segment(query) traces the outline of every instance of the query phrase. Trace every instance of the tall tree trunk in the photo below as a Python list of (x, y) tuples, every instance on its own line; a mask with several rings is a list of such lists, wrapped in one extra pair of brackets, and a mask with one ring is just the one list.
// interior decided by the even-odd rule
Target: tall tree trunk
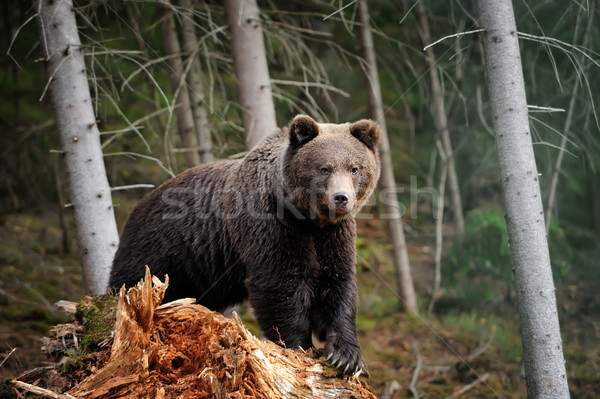
[(437, 140), (441, 162), (441, 168), (438, 192), (439, 197), (438, 201), (434, 201), (437, 203), (436, 216), (435, 236), (434, 269), (434, 273), (430, 299), (427, 306), (427, 312), (432, 313), (434, 306), (439, 294), (441, 281), (441, 274), (443, 247), (443, 225), (445, 189), (448, 167), (447, 159), (443, 149), (443, 145)]
[(227, 21), (230, 31), (235, 74), (238, 82), (239, 99), (243, 114), (243, 123), (246, 139), (246, 147), (252, 148), (277, 130), (277, 125), (269, 75), (264, 45), (263, 34), (258, 8), (256, 0), (224, 0)]
[(176, 106), (174, 111), (177, 117), (178, 125), (178, 129), (181, 139), (181, 143), (184, 150), (184, 157), (188, 168), (200, 164), (200, 158), (198, 152), (198, 145), (193, 116), (190, 105), (190, 98), (187, 85), (184, 80), (184, 71), (179, 41), (177, 35), (176, 27), (172, 11), (168, 0), (163, 0), (163, 4), (158, 4), (158, 8), (161, 21), (161, 30), (165, 54), (168, 58), (167, 61), (169, 79), (172, 91), (175, 98), (174, 102)]
[(191, 64), (187, 79), (190, 90), (191, 109), (193, 114), (194, 122), (201, 162), (204, 163), (212, 162), (214, 159), (212, 151), (212, 142), (206, 107), (201, 65), (196, 49), (198, 42), (195, 29), (193, 8), (194, 6), (192, 0), (181, 0), (182, 12), (181, 20), (182, 24), (183, 42), (183, 47), (188, 59)]
[[(436, 59), (432, 47), (426, 48), (426, 59), (431, 86), (431, 94), (433, 98), (433, 110), (435, 126), (442, 143), (447, 159), (449, 193), (452, 204), (456, 235), (459, 241), (462, 242), (465, 232), (465, 228), (460, 189), (457, 177), (452, 145), (450, 137), (447, 115), (446, 114), (444, 98), (436, 65)], [(425, 8), (423, 1), (418, 1), (415, 9), (417, 17), (419, 31), (423, 44), (427, 45), (431, 43), (431, 36)]]
[(398, 282), (398, 288), (406, 310), (417, 313), (418, 309), (405, 238), (402, 218), (400, 212), (400, 208), (397, 198), (397, 192), (392, 163), (389, 140), (387, 132), (384, 113), (372, 35), (369, 23), (369, 15), (366, 0), (358, 0), (358, 17), (361, 25), (360, 30), (360, 37), (363, 54), (366, 64), (366, 75), (369, 110), (372, 118), (378, 122), (381, 128), (382, 134), (380, 147), (382, 164), (380, 184), (381, 188), (389, 197), (385, 202), (385, 210), (388, 217), (388, 224), (393, 251), (393, 258), (396, 275)]
[(86, 293), (92, 295), (103, 294), (107, 286), (112, 262), (118, 243), (118, 233), (113, 209), (111, 192), (106, 173), (101, 146), (100, 137), (92, 105), (87, 77), (83, 51), (78, 34), (72, 0), (53, 1), (52, 0), (34, 1), (34, 6), (39, 9), (38, 20), (41, 44), (46, 62), (47, 75), (51, 82), (49, 87), (60, 137), (72, 204), (74, 212), (80, 259), (82, 265)]
[(483, 44), (487, 77), (506, 213), (507, 225), (520, 315), (524, 362), (528, 397), (535, 398), (568, 398), (569, 396), (549, 253), (544, 224), (541, 196), (529, 125), (526, 96), (515, 21), (511, 0), (477, 0), (480, 25), (484, 29)]

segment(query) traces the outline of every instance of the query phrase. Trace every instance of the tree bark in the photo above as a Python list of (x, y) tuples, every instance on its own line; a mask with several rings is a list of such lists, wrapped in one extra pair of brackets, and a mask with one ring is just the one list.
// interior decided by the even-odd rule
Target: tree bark
[(200, 160), (193, 116), (190, 105), (190, 98), (187, 85), (185, 84), (183, 63), (181, 57), (181, 52), (174, 19), (168, 0), (163, 0), (163, 4), (158, 3), (158, 8), (161, 21), (161, 30), (165, 54), (168, 58), (167, 61), (169, 79), (174, 98), (175, 107), (174, 111), (177, 117), (178, 125), (178, 129), (181, 139), (181, 143), (184, 150), (184, 157), (188, 168), (200, 164)]
[(192, 111), (200, 156), (200, 162), (205, 163), (212, 162), (214, 159), (212, 151), (212, 142), (206, 107), (203, 79), (203, 75), (199, 58), (196, 49), (198, 42), (195, 29), (194, 21), (193, 4), (192, 0), (181, 0), (182, 12), (181, 18), (183, 38), (183, 47), (189, 63), (191, 63), (187, 79), (190, 90), (191, 109)]
[(380, 146), (380, 153), (382, 165), (381, 176), (379, 184), (382, 190), (388, 197), (384, 202), (391, 242), (393, 246), (393, 259), (399, 290), (405, 309), (414, 313), (418, 313), (417, 300), (412, 277), (405, 238), (402, 217), (400, 213), (400, 205), (397, 199), (397, 190), (393, 170), (389, 140), (387, 132), (384, 113), (372, 35), (369, 24), (369, 15), (366, 0), (358, 0), (358, 17), (361, 25), (360, 30), (360, 38), (365, 64), (369, 110), (371, 117), (379, 123), (382, 134)]
[(59, 131), (72, 205), (73, 205), (80, 260), (82, 265), (86, 294), (96, 295), (104, 292), (107, 285), (112, 262), (118, 243), (118, 233), (113, 209), (111, 192), (106, 173), (101, 146), (100, 137), (92, 105), (86, 71), (83, 49), (79, 38), (72, 0), (54, 1), (43, 0), (33, 2), (38, 11), (38, 20), (40, 39), (48, 77), (50, 81), (49, 89), (56, 117), (56, 123)]
[(242, 109), (243, 124), (245, 131), (247, 149), (252, 148), (277, 130), (277, 125), (269, 75), (264, 45), (263, 35), (258, 7), (255, 0), (224, 0), (227, 21), (230, 30), (232, 50), (235, 74), (238, 82), (238, 89), (239, 99)]
[(569, 396), (549, 253), (544, 224), (543, 209), (529, 125), (526, 96), (514, 14), (511, 0), (490, 1), (477, 0), (480, 25), (484, 29), (483, 40), (485, 63), (502, 184), (510, 246), (520, 314), (524, 364), (528, 398), (568, 398)]
[[(439, 78), (436, 66), (436, 59), (432, 47), (425, 49), (426, 55), (426, 59), (431, 86), (431, 93), (433, 100), (433, 112), (435, 126), (442, 143), (447, 159), (448, 179), (449, 190), (455, 225), (456, 235), (460, 243), (464, 239), (465, 229), (461, 195), (456, 170), (452, 145), (450, 137), (447, 115), (446, 114), (444, 97)], [(423, 43), (427, 45), (431, 43), (431, 36), (425, 8), (423, 1), (419, 1), (416, 5), (415, 9), (419, 28), (419, 32)]]

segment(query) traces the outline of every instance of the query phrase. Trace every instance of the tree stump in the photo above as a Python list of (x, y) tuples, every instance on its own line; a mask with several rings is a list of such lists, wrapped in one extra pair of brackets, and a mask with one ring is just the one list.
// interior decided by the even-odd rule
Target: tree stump
[(160, 305), (169, 282), (162, 283), (147, 270), (145, 279), (129, 290), (121, 289), (119, 293), (114, 340), (109, 360), (102, 367), (65, 393), (65, 397), (104, 398), (180, 398), (184, 397), (207, 398), (376, 398), (356, 377), (344, 377), (320, 358), (310, 358), (309, 353), (283, 348), (269, 341), (260, 341), (247, 330), (234, 312), (233, 321), (196, 303), (193, 299), (184, 299)]

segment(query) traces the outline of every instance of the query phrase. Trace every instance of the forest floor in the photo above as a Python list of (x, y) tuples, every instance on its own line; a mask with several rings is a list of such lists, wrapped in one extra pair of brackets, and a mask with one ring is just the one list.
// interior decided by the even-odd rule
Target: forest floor
[[(515, 304), (507, 303), (485, 312), (454, 305), (451, 295), (441, 297), (438, 302), (442, 311), (414, 316), (399, 311), (394, 273), (389, 263), (383, 225), (374, 221), (360, 221), (358, 249), (360, 303), (358, 321), (359, 337), (368, 374), (365, 380), (378, 397), (390, 392), (389, 398), (411, 398), (415, 397), (522, 398), (526, 396), (521, 361), (521, 350)], [(81, 273), (72, 238), (66, 241), (71, 253), (64, 253), (62, 232), (56, 216), (51, 214), (22, 213), (0, 216), (0, 380), (16, 377), (35, 367), (54, 365), (54, 360), (41, 352), (41, 338), (47, 334), (50, 326), (64, 322), (67, 318), (52, 305), (60, 299), (79, 301), (83, 296)], [(600, 398), (600, 316), (600, 302), (594, 280), (573, 283), (566, 280), (557, 286), (557, 292), (567, 370), (573, 398)], [(425, 307), (433, 272), (433, 239), (427, 234), (414, 233), (408, 236), (410, 257), (421, 308)], [(242, 309), (242, 315), (250, 330), (256, 333), (256, 326), (248, 312)], [(8, 397), (9, 392), (0, 392), (0, 398)], [(122, 219), (124, 210), (116, 215)]]

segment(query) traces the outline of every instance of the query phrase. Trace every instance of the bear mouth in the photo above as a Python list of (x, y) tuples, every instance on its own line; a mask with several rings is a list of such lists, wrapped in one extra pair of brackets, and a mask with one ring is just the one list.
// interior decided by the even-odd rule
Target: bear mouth
[(349, 206), (343, 207), (335, 207), (328, 204), (322, 204), (317, 210), (317, 214), (320, 219), (327, 220), (336, 221), (341, 219), (351, 214), (353, 208)]

